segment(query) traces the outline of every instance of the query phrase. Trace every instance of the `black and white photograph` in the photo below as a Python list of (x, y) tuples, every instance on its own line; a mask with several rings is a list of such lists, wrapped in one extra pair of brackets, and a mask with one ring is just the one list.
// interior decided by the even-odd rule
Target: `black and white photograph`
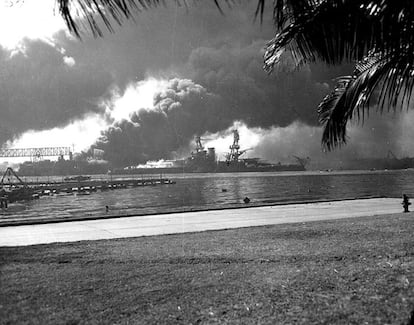
[(5, 0), (0, 1), (0, 324), (299, 324), (414, 325), (414, 70), (414, 0)]

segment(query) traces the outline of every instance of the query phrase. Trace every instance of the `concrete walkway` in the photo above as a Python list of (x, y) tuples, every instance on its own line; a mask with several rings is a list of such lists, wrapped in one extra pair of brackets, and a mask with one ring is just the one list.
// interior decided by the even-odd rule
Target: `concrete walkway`
[(397, 198), (377, 198), (315, 203), (299, 204), (220, 210), (159, 215), (120, 218), (33, 225), (0, 227), (0, 246), (20, 246), (58, 242), (71, 242), (85, 240), (94, 240), (144, 236), (235, 228), (255, 226), (302, 222), (320, 220), (324, 220), (398, 213), (402, 212), (401, 199)]

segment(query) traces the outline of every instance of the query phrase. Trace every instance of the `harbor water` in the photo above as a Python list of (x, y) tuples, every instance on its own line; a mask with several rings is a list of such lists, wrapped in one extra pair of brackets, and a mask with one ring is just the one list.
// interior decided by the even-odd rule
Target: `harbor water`
[(4, 220), (60, 218), (64, 219), (107, 216), (136, 215), (197, 210), (216, 209), (243, 206), (248, 206), (242, 201), (247, 196), (250, 200), (249, 205), (282, 204), (323, 200), (332, 200), (371, 197), (401, 197), (404, 193), (410, 197), (414, 196), (414, 170), (403, 170), (399, 171), (353, 171), (331, 172), (323, 171), (260, 173), (187, 174), (181, 174), (161, 175), (176, 182), (176, 184), (138, 187), (91, 193), (90, 195), (62, 194), (43, 196), (37, 200), (10, 204), (8, 208), (0, 210), (0, 219)]

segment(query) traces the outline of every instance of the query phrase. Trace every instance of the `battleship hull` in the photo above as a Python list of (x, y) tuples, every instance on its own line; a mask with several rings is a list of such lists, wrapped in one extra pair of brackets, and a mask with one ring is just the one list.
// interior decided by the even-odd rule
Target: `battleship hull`
[(304, 171), (305, 169), (303, 165), (289, 164), (285, 165), (279, 164), (274, 164), (276, 165), (271, 164), (255, 165), (246, 165), (242, 162), (236, 163), (231, 163), (229, 164), (225, 162), (219, 162), (217, 166), (216, 172), (228, 173), (243, 172), (271, 172), (294, 171)]
[(367, 170), (400, 170), (414, 168), (414, 158), (409, 157), (405, 158), (398, 159), (386, 158), (380, 158), (360, 159), (342, 166), (342, 169), (349, 169), (354, 170), (358, 169)]
[(373, 164), (374, 168), (379, 169), (398, 170), (403, 169), (414, 168), (414, 158), (412, 158), (406, 157), (408, 158), (394, 159), (376, 159), (370, 162)]
[[(295, 171), (305, 171), (304, 166), (297, 164), (286, 164), (288, 165), (276, 164), (274, 165), (268, 164), (252, 166), (247, 166), (242, 163), (233, 163), (219, 162), (214, 165), (196, 165), (177, 167), (153, 168), (141, 168), (131, 169), (125, 172), (136, 174), (166, 174), (189, 173), (227, 173), (250, 172), (272, 172)], [(115, 173), (119, 173), (122, 171), (115, 171)]]

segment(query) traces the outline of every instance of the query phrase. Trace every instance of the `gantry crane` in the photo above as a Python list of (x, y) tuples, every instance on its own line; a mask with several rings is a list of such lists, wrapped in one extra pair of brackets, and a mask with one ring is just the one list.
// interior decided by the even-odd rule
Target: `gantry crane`
[(39, 148), (4, 148), (0, 149), (0, 157), (29, 157), (39, 160), (43, 157), (47, 157), (56, 156), (60, 157), (69, 156), (70, 161), (72, 158), (72, 152), (70, 147), (41, 147)]

